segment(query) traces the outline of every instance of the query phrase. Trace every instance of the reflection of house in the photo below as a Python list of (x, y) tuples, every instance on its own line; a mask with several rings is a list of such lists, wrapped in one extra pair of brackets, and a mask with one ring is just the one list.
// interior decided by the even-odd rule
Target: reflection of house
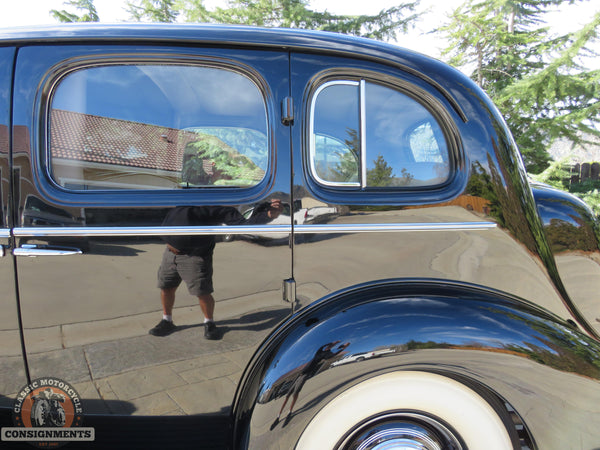
[(8, 222), (7, 211), (9, 187), (9, 163), (8, 159), (9, 151), (8, 127), (5, 125), (0, 125), (0, 226), (4, 227)]
[[(175, 187), (180, 181), (185, 144), (194, 139), (194, 134), (171, 128), (61, 110), (52, 110), (50, 122), (50, 144), (52, 160), (52, 173), (55, 180), (65, 187), (83, 189), (98, 186), (105, 188), (133, 187), (145, 189)], [(81, 186), (82, 180), (85, 180), (85, 186)]]
[[(200, 127), (189, 131), (149, 124), (54, 109), (51, 114), (51, 128), (50, 144), (52, 160), (51, 172), (55, 180), (62, 186), (73, 189), (123, 188), (146, 189), (180, 188), (181, 183), (192, 186), (218, 185), (251, 186), (263, 179), (265, 172), (253, 158), (267, 156), (266, 138), (256, 131), (233, 127)], [(264, 144), (257, 139), (256, 135), (264, 139)]]
[(5, 125), (0, 125), (0, 153), (4, 154), (8, 154), (9, 143), (8, 136), (8, 127)]

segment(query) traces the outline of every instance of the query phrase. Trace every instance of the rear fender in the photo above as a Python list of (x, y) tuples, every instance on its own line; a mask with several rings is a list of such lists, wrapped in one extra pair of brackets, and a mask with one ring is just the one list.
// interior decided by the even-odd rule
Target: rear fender
[[(556, 448), (557, 441), (567, 443), (576, 437), (582, 448), (600, 445), (599, 427), (586, 427), (585, 423), (600, 423), (600, 345), (562, 320), (520, 299), (472, 285), (436, 280), (386, 280), (374, 284), (362, 285), (329, 296), (299, 312), (282, 325), (258, 350), (244, 376), (234, 403), (235, 448), (293, 448), (305, 428), (318, 411), (342, 392), (363, 381), (385, 373), (410, 370), (441, 374), (466, 384), (485, 398), (495, 397), (515, 410), (541, 448)], [(280, 413), (282, 421), (293, 402), (293, 409), (283, 426), (272, 425)], [(288, 393), (298, 391), (296, 399)]]

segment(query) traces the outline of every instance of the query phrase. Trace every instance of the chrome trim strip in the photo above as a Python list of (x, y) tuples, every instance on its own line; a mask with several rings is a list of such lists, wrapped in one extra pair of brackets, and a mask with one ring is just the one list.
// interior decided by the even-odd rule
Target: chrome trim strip
[(366, 124), (366, 83), (364, 79), (361, 78), (359, 88), (359, 106), (360, 110), (359, 117), (359, 123), (360, 129), (359, 133), (360, 139), (360, 164), (361, 188), (364, 189), (367, 187), (367, 147)]
[(291, 225), (255, 225), (251, 226), (198, 226), (176, 227), (66, 227), (16, 228), (12, 231), (16, 237), (56, 237), (69, 236), (90, 237), (113, 236), (154, 236), (177, 235), (229, 235), (258, 234), (283, 233), (291, 233), (292, 228)]
[(61, 256), (80, 255), (84, 253), (81, 250), (77, 249), (54, 249), (32, 248), (17, 248), (13, 250), (13, 255), (18, 256), (32, 257), (45, 256)]
[(8, 229), (0, 229), (0, 238), (10, 238), (11, 236), (10, 230)]
[(490, 222), (457, 222), (453, 223), (400, 223), (378, 224), (338, 224), (294, 225), (294, 233), (303, 234), (351, 233), (395, 232), (435, 231), (457, 231), (480, 230), (486, 230), (493, 229), (497, 227), (496, 223)]
[[(154, 236), (177, 235), (236, 235), (271, 234), (292, 233), (292, 225), (255, 225), (253, 226), (218, 226), (162, 227), (65, 227), (17, 228), (13, 229), (15, 237), (56, 237), (69, 236), (90, 237), (113, 236)], [(451, 223), (400, 223), (378, 224), (332, 224), (294, 225), (294, 232), (300, 234), (355, 233), (387, 232), (430, 231), (459, 231), (495, 229), (497, 225), (492, 222), (455, 222)]]

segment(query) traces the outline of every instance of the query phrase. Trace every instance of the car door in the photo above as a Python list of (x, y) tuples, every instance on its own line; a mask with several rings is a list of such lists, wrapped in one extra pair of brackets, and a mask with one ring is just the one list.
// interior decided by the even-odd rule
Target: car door
[[(360, 284), (395, 278), (453, 278), (460, 253), (452, 252), (448, 257), (451, 262), (442, 261), (440, 255), (447, 255), (458, 238), (466, 239), (458, 230), (474, 230), (475, 235), (491, 227), (475, 213), (450, 202), (462, 193), (466, 177), (457, 126), (461, 119), (444, 97), (425, 80), (391, 62), (387, 64), (371, 58), (293, 54), (291, 60), (292, 72), (298, 74), (292, 81), (292, 93), (295, 98), (302, 98), (303, 126), (294, 126), (295, 167), (304, 167), (295, 171), (294, 187), (298, 198), (307, 209), (307, 221), (295, 227), (294, 272), (300, 304), (306, 305), (329, 293)], [(477, 281), (477, 273), (469, 273), (470, 281)]]
[[(329, 293), (361, 284), (401, 278), (444, 279), (484, 285), (538, 301), (559, 314), (562, 307), (551, 287), (543, 282), (544, 274), (527, 252), (520, 249), (513, 254), (506, 251), (514, 242), (497, 226), (494, 205), (475, 187), (484, 172), (482, 162), (468, 162), (466, 147), (477, 153), (480, 145), (462, 141), (469, 132), (459, 106), (443, 88), (426, 76), (436, 68), (426, 65), (413, 69), (392, 58), (385, 61), (364, 55), (327, 57), (297, 53), (291, 55), (293, 97), (302, 99), (303, 124), (293, 123), (294, 165), (304, 170), (295, 170), (294, 185), (296, 199), (308, 210), (304, 224), (295, 226), (294, 271), (299, 302), (304, 306)], [(365, 351), (359, 347), (350, 353)], [(498, 276), (500, 266), (504, 276)]]
[[(14, 123), (23, 139), (13, 150), (19, 196), (14, 235), (24, 336), (31, 377), (52, 376), (72, 383), (83, 399), (84, 414), (131, 416), (173, 416), (206, 414), (227, 416), (239, 378), (256, 346), (290, 311), (290, 304), (282, 302), (281, 281), (291, 277), (291, 216), (280, 215), (274, 224), (268, 204), (273, 200), (290, 203), (289, 129), (280, 119), (280, 103), (289, 93), (288, 54), (277, 51), (182, 46), (107, 45), (90, 43), (85, 45), (35, 45), (19, 49), (16, 66)], [(219, 340), (206, 340), (195, 284), (208, 282), (210, 272), (178, 287), (172, 316), (177, 329), (167, 336), (153, 336), (148, 333), (162, 318), (160, 291), (157, 286), (157, 273), (162, 260), (169, 252), (164, 242), (172, 238), (187, 238), (192, 247), (212, 251), (212, 281)], [(188, 222), (164, 220), (176, 208), (191, 217)], [(202, 294), (211, 290), (203, 284)]]
[(0, 272), (2, 291), (0, 298), (0, 351), (0, 422), (3, 427), (12, 424), (12, 408), (15, 397), (20, 388), (26, 384), (27, 380), (22, 352), (21, 337), (19, 331), (18, 304), (15, 289), (14, 266), (13, 258), (10, 251), (10, 237), (11, 211), (10, 207), (11, 179), (10, 160), (9, 155), (11, 135), (10, 130), (10, 108), (12, 73), (15, 48), (0, 48), (0, 59), (5, 62), (0, 67), (0, 203), (1, 210), (0, 227)]

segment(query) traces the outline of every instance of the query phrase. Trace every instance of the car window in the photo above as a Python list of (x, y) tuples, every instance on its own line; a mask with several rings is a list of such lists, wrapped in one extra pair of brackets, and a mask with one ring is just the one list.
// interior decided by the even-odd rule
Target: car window
[(311, 162), (313, 173), (322, 184), (349, 185), (359, 185), (360, 167), (359, 146), (357, 140), (357, 131), (360, 125), (358, 112), (359, 106), (358, 83), (351, 81), (346, 82), (338, 81), (321, 86), (314, 98), (312, 124), (312, 149)]
[(311, 124), (310, 163), (313, 177), (322, 184), (337, 186), (354, 186), (362, 188), (397, 188), (440, 185), (447, 181), (450, 175), (448, 147), (440, 125), (428, 109), (409, 95), (393, 87), (363, 80), (357, 81), (340, 80), (324, 83), (313, 95), (311, 106)]
[(265, 176), (268, 164), (267, 118), (265, 104), (261, 91), (254, 82), (239, 72), (215, 67), (137, 64), (93, 67), (79, 70), (64, 77), (53, 92), (49, 117), (49, 171), (53, 180), (62, 187), (75, 190), (134, 189), (173, 189), (203, 187), (249, 187), (258, 184)]

